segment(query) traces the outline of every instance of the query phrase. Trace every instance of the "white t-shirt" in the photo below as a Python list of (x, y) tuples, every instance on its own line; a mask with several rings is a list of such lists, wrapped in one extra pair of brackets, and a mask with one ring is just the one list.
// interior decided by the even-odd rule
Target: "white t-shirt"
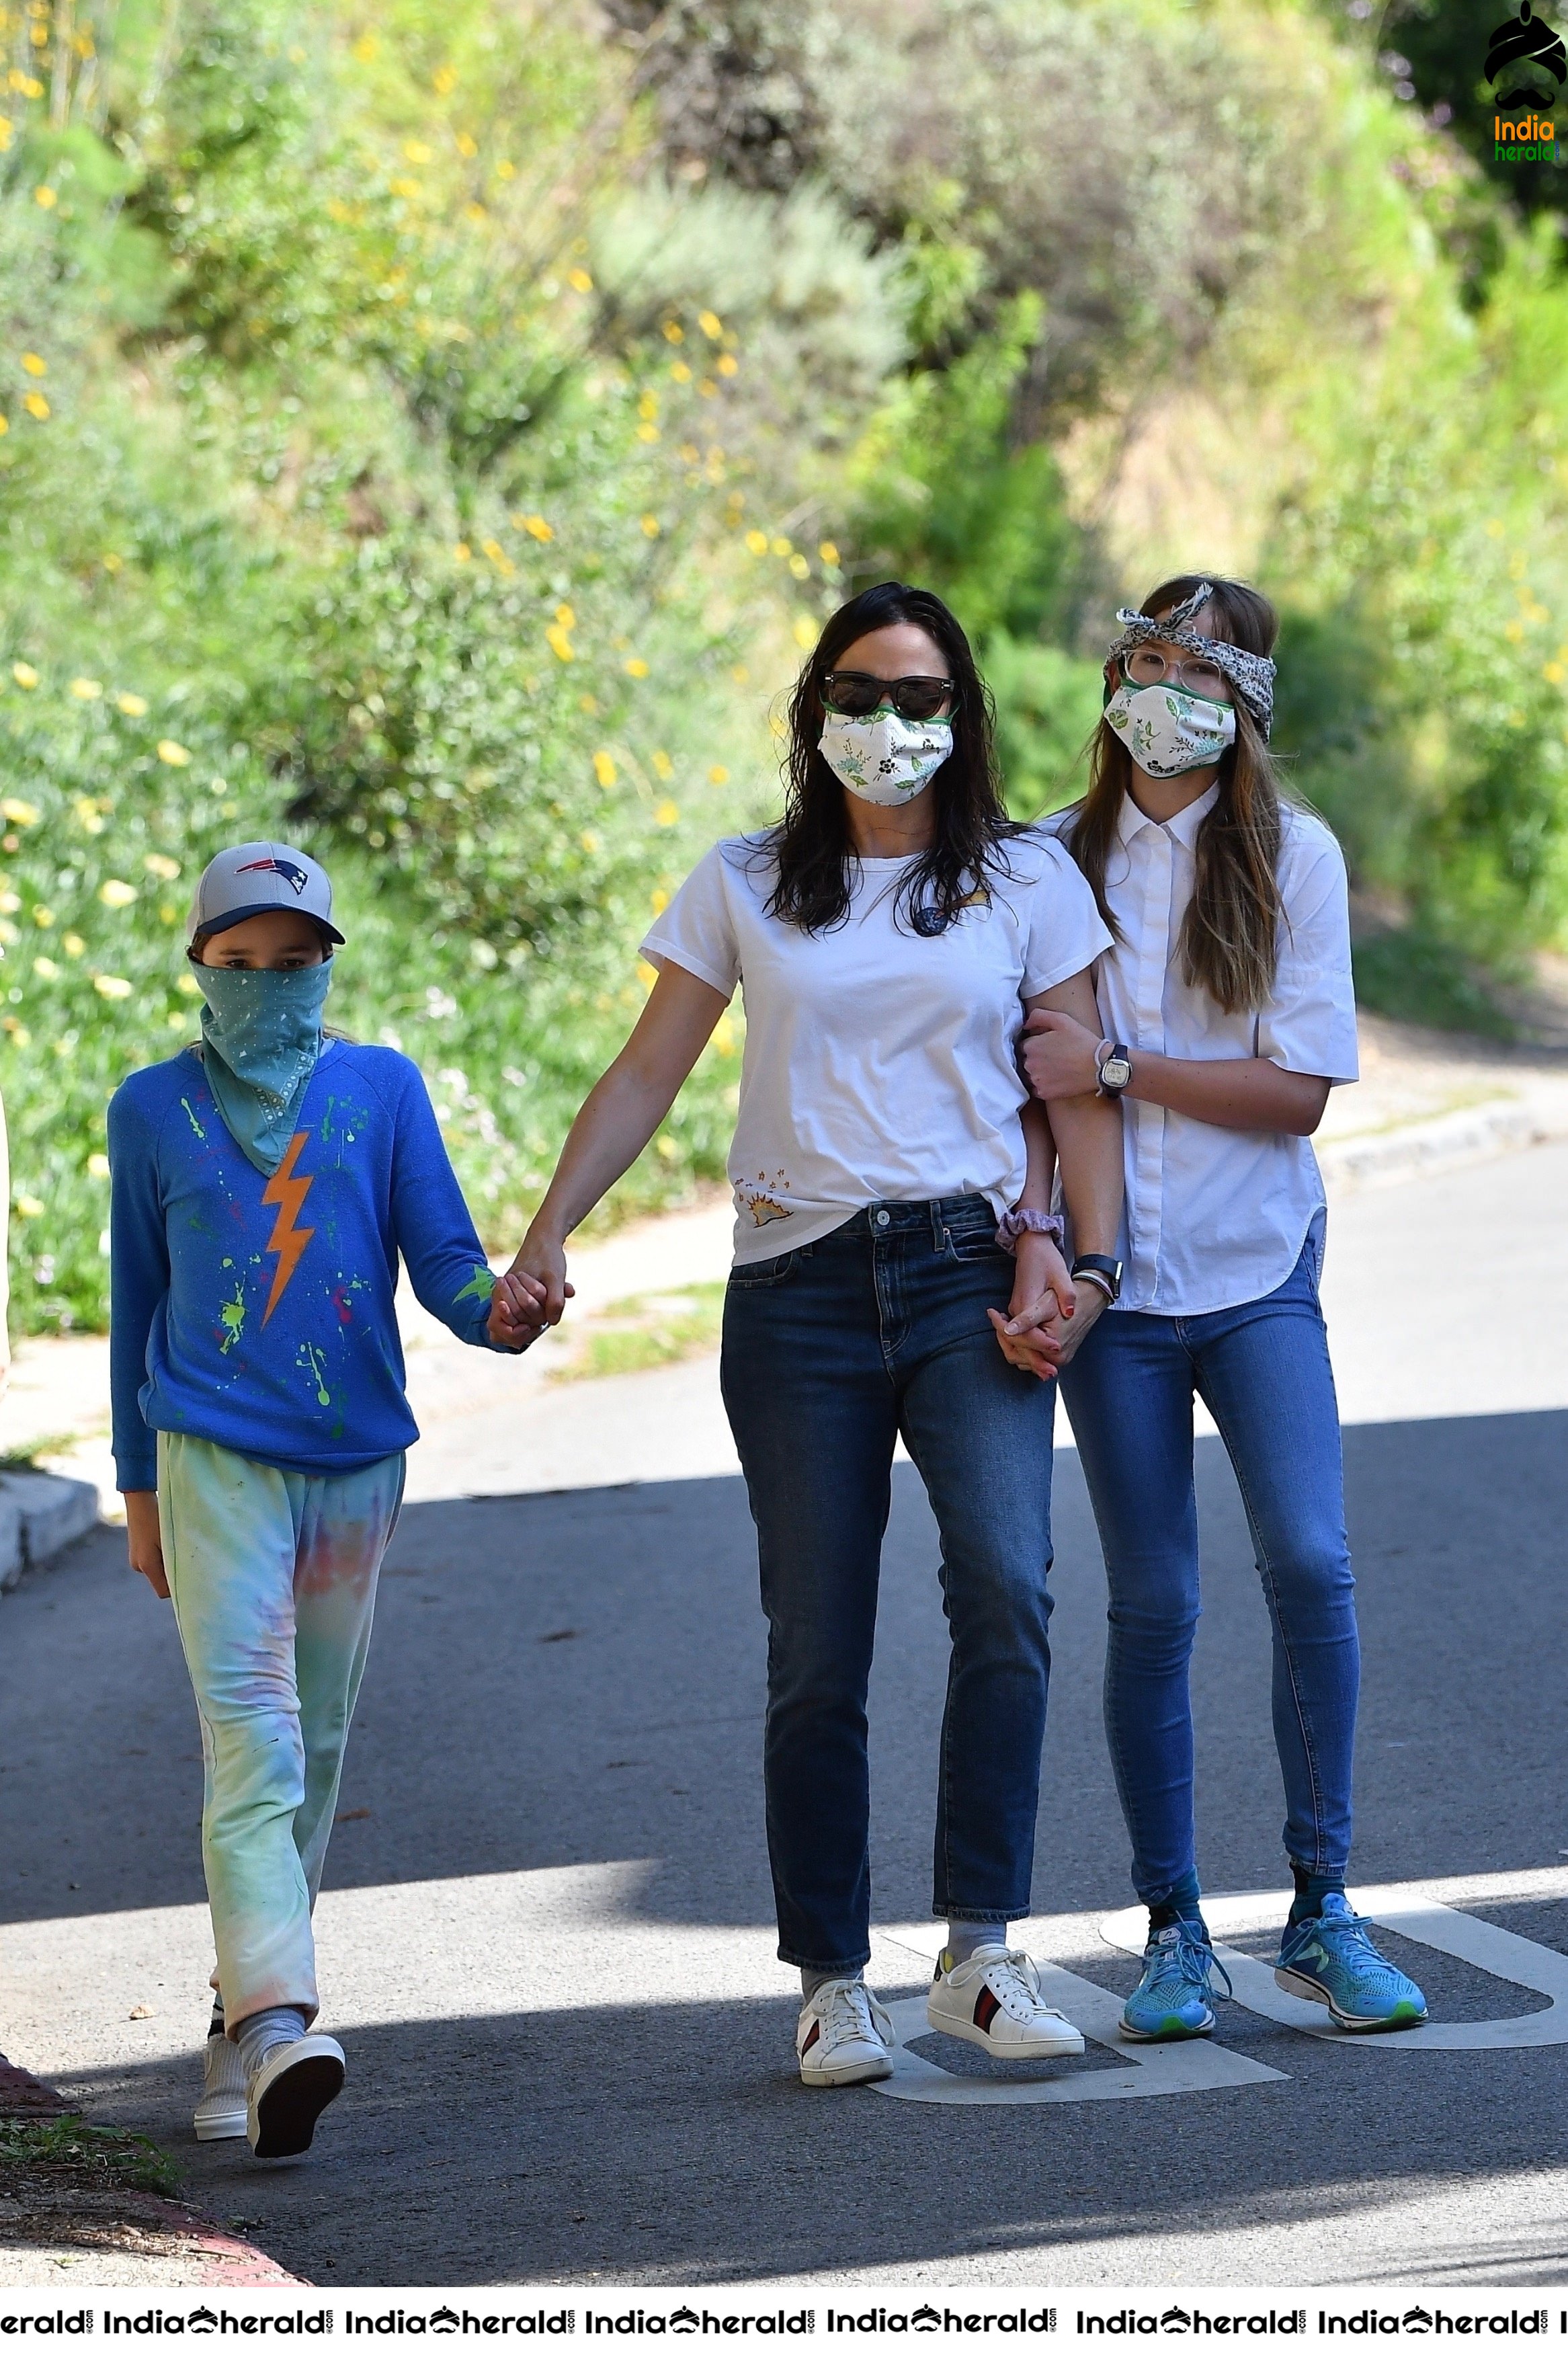
[(816, 936), (765, 912), (775, 874), (763, 835), (721, 840), (697, 866), (642, 944), (650, 964), (674, 963), (726, 996), (742, 985), (747, 1025), (737, 1124), (729, 1166), (737, 1203), (736, 1263), (752, 1263), (826, 1236), (868, 1203), (984, 1194), (999, 1215), (1016, 1201), (1027, 1172), (1019, 1110), (1027, 1098), (1015, 1061), (1024, 1001), (1087, 968), (1110, 943), (1089, 887), (1061, 844), (1034, 831), (1005, 843), (1005, 874), (937, 937), (921, 937), (895, 919), (895, 901), (910, 860), (870, 860), (859, 864), (847, 922)]
[[(1132, 1048), (1194, 1061), (1263, 1057), (1285, 1069), (1343, 1083), (1359, 1076), (1345, 866), (1338, 843), (1321, 819), (1287, 805), (1277, 874), (1281, 901), (1277, 975), (1270, 1002), (1261, 1011), (1227, 1014), (1183, 975), (1180, 936), (1195, 877), (1194, 849), (1200, 828), (1217, 797), (1217, 786), (1163, 826), (1148, 818), (1126, 795), (1105, 873), (1106, 894), (1123, 937), (1096, 965), (1096, 988), (1104, 1034)], [(1125, 1208), (1119, 1252), (1125, 1263), (1121, 1308), (1181, 1316), (1215, 1312), (1265, 1296), (1289, 1276), (1325, 1197), (1309, 1137), (1223, 1128), (1151, 1103), (1124, 1098)], [(1071, 811), (1045, 821), (1054, 832), (1071, 828)]]

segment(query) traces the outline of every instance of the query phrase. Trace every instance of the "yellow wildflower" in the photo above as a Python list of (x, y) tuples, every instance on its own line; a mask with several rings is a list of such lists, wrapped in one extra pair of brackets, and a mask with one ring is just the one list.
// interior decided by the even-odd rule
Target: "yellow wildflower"
[(692, 371), (688, 364), (683, 360), (678, 360), (672, 364), (669, 372), (673, 380), (683, 385), (692, 382)]
[(33, 912), (33, 920), (37, 928), (47, 929), (52, 928), (57, 920), (53, 911), (46, 906), (37, 906)]
[(780, 535), (774, 537), (771, 543), (772, 551), (774, 555), (783, 558), (787, 557), (794, 552), (792, 541), (786, 536)]
[(558, 624), (548, 627), (545, 632), (546, 642), (558, 659), (567, 664), (575, 659), (574, 649), (564, 628)]
[(79, 677), (70, 682), (69, 692), (78, 699), (86, 702), (93, 701), (100, 697), (103, 691), (100, 681), (84, 677)]
[(1521, 641), (1525, 633), (1524, 625), (1517, 620), (1511, 620), (1505, 626), (1504, 634), (1511, 642), (1517, 643)]
[(48, 210), (55, 208), (58, 201), (58, 192), (46, 183), (36, 187), (34, 193), (35, 201), (42, 209)]
[(819, 557), (823, 564), (831, 566), (837, 566), (840, 561), (839, 551), (836, 543), (830, 540), (825, 540), (820, 543), (818, 550)]
[(593, 765), (596, 781), (602, 788), (608, 790), (616, 785), (617, 775), (616, 762), (608, 751), (601, 749), (593, 754)]
[(673, 800), (666, 799), (657, 805), (653, 812), (655, 822), (661, 827), (671, 827), (679, 821), (679, 811)]
[(37, 421), (46, 421), (51, 414), (50, 405), (43, 396), (36, 392), (25, 395), (22, 401), (23, 408)]
[(804, 554), (797, 552), (791, 555), (788, 561), (788, 567), (792, 575), (798, 579), (805, 579), (809, 575), (809, 563)]
[(8, 150), (12, 142), (13, 133), (13, 127), (8, 118), (0, 116), (0, 153)]
[(94, 987), (98, 993), (107, 999), (117, 1001), (128, 998), (132, 993), (132, 985), (128, 979), (113, 975), (101, 974), (94, 976)]
[(21, 364), (27, 374), (37, 378), (41, 378), (47, 374), (47, 364), (40, 355), (29, 351), (22, 354)]
[(375, 34), (367, 32), (360, 37), (353, 45), (353, 54), (358, 62), (366, 63), (373, 62), (379, 51), (379, 38)]
[(593, 290), (594, 281), (589, 272), (582, 267), (574, 267), (567, 272), (567, 282), (575, 290), (584, 293)]
[(661, 750), (657, 750), (652, 754), (651, 764), (657, 776), (663, 781), (668, 781), (673, 774), (673, 764), (668, 754)]
[(94, 837), (104, 829), (104, 818), (100, 812), (96, 801), (89, 797), (78, 797), (73, 804), (74, 812), (83, 829)]
[(576, 617), (574, 608), (568, 604), (563, 603), (555, 608), (554, 619), (562, 628), (569, 631), (576, 627)]
[(731, 670), (731, 677), (736, 684), (743, 687), (749, 683), (750, 674), (748, 666), (744, 662), (734, 664)]
[(439, 68), (432, 77), (432, 85), (437, 93), (443, 96), (448, 95), (457, 85), (458, 76), (455, 69), (448, 64)]
[(730, 772), (727, 766), (721, 764), (713, 764), (708, 771), (708, 781), (714, 786), (721, 786), (730, 781)]
[(53, 960), (47, 956), (38, 956), (34, 959), (32, 970), (35, 974), (47, 980), (51, 980), (58, 976), (59, 967)]
[(422, 186), (418, 181), (404, 175), (393, 177), (389, 185), (392, 193), (407, 200), (416, 199), (422, 194)]
[(591, 829), (584, 829), (580, 836), (581, 848), (590, 855), (596, 854), (601, 847), (600, 836)]
[(466, 563), (471, 559), (471, 548), (466, 541), (459, 541), (454, 544), (452, 551), (454, 560), (459, 563)]
[(1561, 661), (1554, 659), (1543, 665), (1542, 675), (1546, 681), (1554, 685), (1561, 685), (1568, 674)]
[(456, 142), (458, 151), (466, 159), (472, 160), (479, 153), (478, 142), (469, 132), (464, 132), (457, 134)]
[(638, 657), (632, 657), (624, 663), (625, 672), (635, 679), (646, 678), (649, 673), (649, 666), (646, 659)]
[(792, 631), (795, 640), (803, 649), (808, 650), (815, 647), (820, 633), (817, 622), (810, 616), (804, 613), (796, 617)]
[(733, 1057), (735, 1050), (734, 1029), (728, 1013), (721, 1016), (710, 1036), (710, 1042), (714, 1050), (721, 1058), (729, 1059)]
[(140, 717), (145, 715), (149, 707), (145, 699), (132, 692), (125, 691), (116, 695), (114, 699), (118, 709), (124, 714), (131, 717)]
[(164, 738), (159, 741), (156, 749), (158, 758), (166, 765), (181, 769), (190, 765), (193, 756), (189, 750), (173, 739)]
[[(15, 1206), (19, 1216), (28, 1219), (43, 1216), (46, 1212), (43, 1201), (29, 1194), (20, 1193), (15, 1197)], [(13, 1031), (19, 1044), (25, 1042), (25, 1034), (16, 1029)]]
[(7, 921), (0, 921), (0, 942), (7, 946), (16, 944), (21, 936), (16, 926)]
[(648, 444), (657, 443), (660, 438), (659, 428), (655, 423), (645, 421), (637, 426), (636, 438), (640, 441)]
[(0, 411), (0, 436), (9, 431), (9, 419)]
[(178, 993), (189, 997), (195, 997), (200, 994), (200, 985), (192, 973), (183, 973), (176, 981), (175, 987)]
[(683, 461), (689, 466), (697, 466), (700, 460), (700, 451), (695, 444), (688, 442), (680, 445), (679, 454)]
[(720, 355), (715, 363), (716, 372), (721, 376), (728, 378), (737, 374), (739, 364), (735, 356), (730, 353), (724, 353)]
[(87, 1165), (89, 1175), (100, 1181), (107, 1180), (110, 1173), (110, 1163), (106, 1155), (100, 1153), (95, 1153), (89, 1155)]
[(426, 144), (416, 139), (405, 142), (403, 152), (406, 161), (418, 165), (428, 164), (433, 159), (433, 150)]
[(471, 224), (481, 225), (488, 220), (489, 215), (486, 207), (477, 200), (470, 200), (464, 206), (464, 216)]
[(487, 539), (481, 542), (481, 550), (499, 572), (504, 576), (512, 575), (516, 568), (499, 543), (493, 539)]
[(12, 665), (13, 676), (17, 685), (29, 690), (37, 687), (40, 675), (27, 663), (18, 660)]
[(711, 310), (704, 310), (698, 314), (698, 324), (706, 337), (710, 341), (720, 341), (723, 332), (721, 322)]
[(549, 543), (555, 536), (552, 526), (540, 514), (512, 514), (511, 519), (514, 524), (542, 543)]
[(661, 525), (658, 518), (651, 512), (646, 512), (640, 519), (640, 527), (644, 535), (650, 539), (656, 538), (660, 534)]
[[(31, 1042), (30, 1032), (15, 1016), (8, 1017), (1, 1026), (10, 1037), (13, 1043), (22, 1050)], [(42, 1214), (42, 1204), (36, 1204), (36, 1210), (24, 1210), (24, 1214)], [(19, 1209), (23, 1206), (18, 1202)]]
[(510, 181), (516, 177), (517, 166), (509, 160), (503, 160), (496, 164), (496, 176), (502, 181)]
[(702, 378), (698, 385), (698, 392), (702, 397), (710, 398), (717, 395), (718, 385), (710, 378)]
[(754, 527), (746, 532), (744, 543), (747, 548), (753, 555), (760, 556), (767, 553), (768, 542), (765, 533)]
[[(71, 932), (62, 935), (61, 944), (68, 955), (73, 958), (79, 958), (85, 951), (85, 942), (80, 935)], [(193, 981), (192, 985), (194, 988), (199, 986)]]
[(650, 992), (656, 984), (658, 976), (657, 969), (644, 959), (638, 957), (636, 967), (636, 977), (646, 992)]
[(588, 716), (598, 716), (599, 706), (595, 698), (591, 693), (584, 693), (579, 699), (579, 708)]
[(685, 340), (683, 328), (677, 321), (669, 320), (665, 322), (662, 331), (667, 340), (673, 344), (679, 344)]
[(650, 420), (658, 417), (659, 406), (658, 395), (650, 388), (644, 391), (637, 401), (637, 413), (642, 418)]
[(10, 914), (17, 912), (21, 904), (20, 899), (13, 890), (6, 888), (0, 892), (0, 914)]
[(110, 909), (123, 908), (135, 902), (138, 896), (136, 888), (121, 880), (110, 877), (102, 883), (98, 893), (100, 902)]
[(7, 797), (0, 800), (0, 811), (11, 824), (26, 828), (37, 822), (40, 812), (35, 805), (18, 798)]
[(655, 889), (651, 895), (650, 904), (652, 913), (656, 917), (663, 913), (670, 902), (670, 892), (666, 889), (661, 887)]

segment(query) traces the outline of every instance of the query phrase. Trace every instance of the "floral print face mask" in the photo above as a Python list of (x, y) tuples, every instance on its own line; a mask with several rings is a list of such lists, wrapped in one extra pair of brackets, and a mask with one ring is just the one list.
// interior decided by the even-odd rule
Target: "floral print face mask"
[(1235, 707), (1209, 701), (1167, 685), (1136, 688), (1124, 680), (1104, 706), (1103, 717), (1123, 739), (1135, 764), (1148, 776), (1164, 779), (1215, 765), (1237, 734)]
[(868, 803), (886, 807), (904, 804), (919, 794), (952, 752), (952, 721), (944, 719), (910, 723), (887, 707), (861, 720), (829, 712), (825, 721), (819, 745), (826, 761), (846, 788)]

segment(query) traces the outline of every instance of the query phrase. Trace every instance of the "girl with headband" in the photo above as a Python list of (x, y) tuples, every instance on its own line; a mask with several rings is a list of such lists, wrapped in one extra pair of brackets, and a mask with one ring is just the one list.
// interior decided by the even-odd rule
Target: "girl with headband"
[(1125, 1209), (1116, 1258), (1104, 1271), (1113, 1306), (1062, 1358), (1061, 1383), (1097, 1517), (1110, 1586), (1105, 1705), (1109, 1744), (1150, 1931), (1142, 1976), (1121, 2021), (1132, 2040), (1175, 2039), (1211, 2031), (1217, 1964), (1202, 1915), (1196, 1864), (1189, 1662), (1200, 1604), (1192, 1398), (1201, 1397), (1220, 1430), (1247, 1508), (1273, 1639), (1273, 1720), (1286, 1799), (1285, 1843), (1295, 1891), (1275, 1970), (1281, 1988), (1323, 2003), (1338, 2026), (1353, 2032), (1415, 2027), (1427, 2015), (1422, 1991), (1379, 1952), (1345, 1898), (1360, 1654), (1343, 1510), (1339, 1419), (1318, 1289), (1325, 1231), (1324, 1189), (1310, 1143), (1331, 1086), (1358, 1077), (1345, 868), (1336, 841), (1320, 819), (1281, 801), (1269, 753), (1277, 617), (1262, 595), (1235, 581), (1180, 576), (1119, 617), (1085, 798), (1052, 822), (1089, 883), (1115, 943), (1096, 965), (1097, 1029), (1051, 1008), (1032, 1017), (1022, 1059), (1032, 1087), (1047, 1105), (1097, 1087), (1124, 1105)]

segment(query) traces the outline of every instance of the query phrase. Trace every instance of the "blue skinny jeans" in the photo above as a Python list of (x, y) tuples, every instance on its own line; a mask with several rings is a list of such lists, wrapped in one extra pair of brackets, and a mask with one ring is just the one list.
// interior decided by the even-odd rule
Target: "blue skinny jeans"
[(1015, 1272), (983, 1197), (873, 1204), (823, 1240), (731, 1273), (725, 1311), (721, 1378), (758, 1533), (763, 1605), (770, 1625), (764, 1762), (766, 1820), (783, 1961), (835, 1975), (860, 1968), (869, 1957), (868, 1691), (894, 1445), (900, 1432), (927, 1491), (941, 1535), (941, 1584), (952, 1649), (939, 1756), (932, 1906), (937, 1916), (1001, 1923), (1027, 1915), (1049, 1668), (1047, 1569), (1054, 1389), (1006, 1364), (984, 1311), (1006, 1306)]
[(1359, 1647), (1343, 1505), (1340, 1424), (1318, 1288), (1324, 1231), (1317, 1221), (1289, 1277), (1272, 1293), (1236, 1307), (1189, 1318), (1120, 1310), (1104, 1314), (1061, 1380), (1098, 1525), (1110, 1589), (1103, 1705), (1110, 1751), (1132, 1848), (1132, 1882), (1142, 1902), (1158, 1905), (1195, 1865), (1193, 1727), (1188, 1669), (1201, 1605), (1191, 1402), (1195, 1392), (1212, 1413), (1234, 1468), (1247, 1514), (1273, 1636), (1272, 1717), (1286, 1799), (1285, 1848), (1290, 1859), (1317, 1873), (1344, 1872), (1351, 1844), (1353, 1743), (1359, 1685)]

